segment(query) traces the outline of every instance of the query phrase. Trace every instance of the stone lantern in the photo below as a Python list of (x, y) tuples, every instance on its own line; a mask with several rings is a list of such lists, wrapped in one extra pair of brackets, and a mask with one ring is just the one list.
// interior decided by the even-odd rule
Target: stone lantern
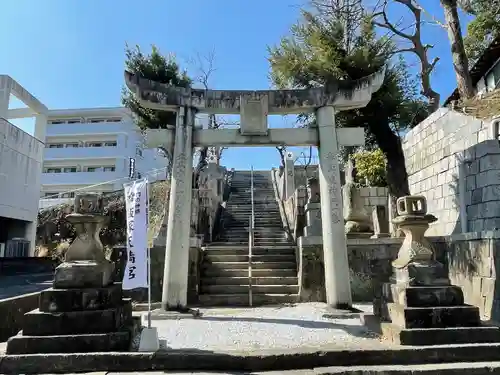
[(128, 350), (138, 323), (133, 320), (131, 300), (123, 298), (121, 283), (114, 283), (112, 279), (114, 264), (105, 258), (102, 244), (99, 238), (99, 233), (105, 221), (102, 196), (97, 194), (76, 195), (73, 213), (65, 217), (74, 226), (77, 236), (68, 249), (64, 262), (55, 269), (53, 288), (40, 292), (39, 308), (25, 314), (21, 333), (8, 339), (7, 354), (55, 353), (74, 353), (124, 351)]
[(364, 315), (364, 322), (368, 327), (390, 341), (403, 345), (435, 345), (500, 342), (500, 328), (495, 326), (484, 326), (481, 321), (478, 307), (465, 304), (463, 291), (460, 287), (452, 285), (448, 277), (447, 270), (438, 260), (430, 242), (424, 235), (430, 223), (437, 221), (436, 217), (427, 213), (426, 199), (422, 196), (406, 196), (397, 199), (397, 208), (398, 216), (393, 221), (404, 232), (405, 236), (397, 257), (392, 263), (393, 275), (388, 282), (380, 284), (380, 288), (375, 288), (374, 305), (374, 315)]
[(65, 217), (74, 227), (77, 235), (75, 239), (69, 247), (66, 253), (65, 262), (56, 268), (54, 282), (54, 287), (59, 288), (86, 287), (102, 287), (111, 284), (114, 267), (114, 264), (105, 258), (104, 249), (99, 234), (105, 222), (103, 202), (102, 196), (97, 194), (84, 194), (75, 196), (74, 208), (74, 212)]
[(427, 213), (427, 206), (425, 197), (419, 196), (408, 196), (397, 199), (397, 209), (398, 215), (393, 221), (405, 235), (402, 245), (398, 253), (397, 259), (392, 262), (396, 280), (397, 282), (406, 283), (410, 285), (449, 285), (450, 282), (447, 275), (447, 271), (441, 263), (435, 260), (435, 254), (431, 244), (425, 237), (425, 233), (429, 227), (429, 224), (438, 220), (435, 216)]

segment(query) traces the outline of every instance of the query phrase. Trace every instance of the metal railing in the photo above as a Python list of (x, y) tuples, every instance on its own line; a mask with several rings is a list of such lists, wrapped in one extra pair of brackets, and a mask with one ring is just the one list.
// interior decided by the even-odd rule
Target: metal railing
[(254, 238), (254, 226), (255, 222), (254, 201), (254, 188), (253, 169), (253, 165), (251, 168), (251, 214), (249, 222), (249, 240), (248, 263), (248, 282), (249, 290), (248, 288), (249, 298), (249, 306), (251, 307), (253, 306), (252, 283), (252, 254)]

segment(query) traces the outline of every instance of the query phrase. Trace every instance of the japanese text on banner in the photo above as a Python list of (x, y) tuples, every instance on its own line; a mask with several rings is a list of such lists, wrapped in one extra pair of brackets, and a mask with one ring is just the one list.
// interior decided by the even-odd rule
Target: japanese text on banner
[(127, 290), (144, 287), (148, 287), (148, 276), (147, 244), (148, 218), (147, 187), (148, 181), (145, 179), (132, 182), (124, 185), (127, 233), (127, 261), (123, 281), (123, 289)]

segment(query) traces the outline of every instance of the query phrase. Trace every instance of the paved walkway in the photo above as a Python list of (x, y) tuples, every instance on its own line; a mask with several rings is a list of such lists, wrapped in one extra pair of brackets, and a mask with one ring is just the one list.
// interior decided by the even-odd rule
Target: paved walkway
[(2, 299), (9, 298), (24, 294), (38, 292), (51, 287), (52, 285), (53, 273), (45, 273), (41, 274), (26, 274), (7, 276), (0, 276), (0, 300)]
[(195, 349), (219, 352), (230, 351), (251, 351), (267, 349), (305, 349), (316, 350), (320, 348), (336, 349), (347, 348), (378, 348), (389, 347), (389, 343), (383, 343), (361, 325), (358, 314), (349, 314), (329, 311), (325, 303), (303, 303), (298, 305), (255, 308), (215, 308), (201, 309), (202, 317), (170, 320), (153, 320), (153, 326), (157, 327), (159, 337), (162, 343), (162, 348), (185, 349)]

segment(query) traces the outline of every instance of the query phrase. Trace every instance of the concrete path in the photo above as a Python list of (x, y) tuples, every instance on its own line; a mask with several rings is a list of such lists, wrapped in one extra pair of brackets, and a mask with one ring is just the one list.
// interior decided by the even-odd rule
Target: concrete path
[(51, 287), (53, 277), (53, 273), (45, 273), (41, 274), (27, 274), (7, 276), (0, 276), (0, 300), (2, 299), (9, 298), (24, 294), (37, 292)]
[(278, 349), (300, 349), (307, 348), (311, 350), (322, 348), (336, 349), (347, 348), (381, 348), (390, 347), (389, 343), (383, 343), (361, 325), (358, 314), (348, 314), (329, 310), (324, 303), (303, 303), (294, 305), (256, 308), (213, 308), (201, 309), (202, 317), (196, 318), (160, 320), (153, 320), (152, 325), (158, 328), (158, 334), (164, 348), (183, 349), (195, 349), (219, 352), (234, 350), (249, 352), (257, 350)]

